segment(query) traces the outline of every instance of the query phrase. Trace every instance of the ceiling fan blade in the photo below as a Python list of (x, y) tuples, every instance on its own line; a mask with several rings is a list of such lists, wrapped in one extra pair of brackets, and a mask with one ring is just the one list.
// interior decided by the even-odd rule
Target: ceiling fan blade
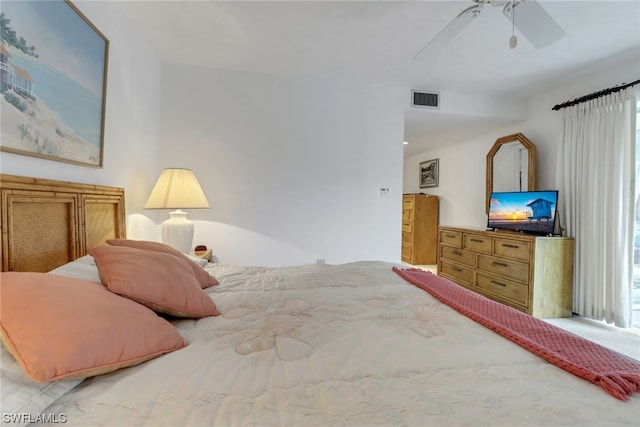
[[(516, 3), (515, 8), (515, 25), (525, 38), (529, 40), (535, 48), (541, 48), (550, 45), (563, 37), (565, 33), (562, 29), (540, 4), (532, 0)], [(511, 22), (511, 14), (507, 15), (505, 8), (505, 14)]]
[(470, 23), (474, 18), (478, 16), (482, 9), (483, 5), (479, 4), (470, 7), (464, 10), (444, 28), (413, 57), (416, 59), (428, 50), (436, 50), (447, 44), (450, 40)]

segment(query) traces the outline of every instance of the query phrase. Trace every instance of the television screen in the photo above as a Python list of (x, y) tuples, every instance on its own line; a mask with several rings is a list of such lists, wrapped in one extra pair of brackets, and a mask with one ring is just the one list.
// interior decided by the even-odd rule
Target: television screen
[(488, 217), (488, 228), (497, 229), (507, 229), (538, 234), (553, 234), (557, 207), (558, 191), (553, 190), (549, 191), (511, 192), (495, 192), (491, 194)]

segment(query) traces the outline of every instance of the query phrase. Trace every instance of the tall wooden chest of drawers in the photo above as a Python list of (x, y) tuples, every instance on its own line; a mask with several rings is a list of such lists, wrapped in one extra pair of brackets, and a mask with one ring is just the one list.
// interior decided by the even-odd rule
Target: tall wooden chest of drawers
[(402, 224), (402, 245), (401, 256), (402, 260), (408, 263), (416, 265), (431, 265), (436, 264), (437, 257), (438, 223), (438, 216), (439, 212), (437, 196), (421, 194), (404, 194), (403, 199)]
[(573, 263), (574, 243), (573, 238), (559, 237), (541, 237), (511, 232), (491, 231), (439, 226), (438, 274), (463, 286), (487, 297), (537, 317), (546, 318), (572, 316)]

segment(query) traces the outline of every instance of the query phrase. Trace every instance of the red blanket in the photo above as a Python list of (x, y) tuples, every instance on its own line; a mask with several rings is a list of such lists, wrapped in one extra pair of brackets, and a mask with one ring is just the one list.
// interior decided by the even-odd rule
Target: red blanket
[(414, 269), (402, 269), (394, 267), (394, 271), (410, 283), (428, 292), (434, 297), (475, 321), (520, 345), (533, 353), (573, 374), (598, 385), (614, 397), (626, 401), (635, 392), (640, 391), (640, 362), (533, 317), (508, 306), (498, 303), (424, 270)]

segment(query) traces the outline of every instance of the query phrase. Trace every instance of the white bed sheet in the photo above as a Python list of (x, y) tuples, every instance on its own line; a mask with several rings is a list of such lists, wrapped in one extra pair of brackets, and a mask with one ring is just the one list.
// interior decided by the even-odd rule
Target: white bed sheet
[(64, 414), (68, 426), (318, 426), (337, 425), (360, 426), (386, 425), (425, 426), (485, 425), (534, 426), (602, 426), (637, 425), (640, 414), (640, 399), (636, 393), (629, 402), (619, 401), (592, 384), (554, 366), (461, 315), (391, 272), (392, 263), (359, 262), (337, 266), (317, 264), (284, 268), (242, 267), (211, 265), (210, 271), (222, 284), (208, 289), (223, 316), (177, 321), (176, 326), (190, 342), (190, 346), (140, 365), (84, 381), (44, 411), (48, 414)]

